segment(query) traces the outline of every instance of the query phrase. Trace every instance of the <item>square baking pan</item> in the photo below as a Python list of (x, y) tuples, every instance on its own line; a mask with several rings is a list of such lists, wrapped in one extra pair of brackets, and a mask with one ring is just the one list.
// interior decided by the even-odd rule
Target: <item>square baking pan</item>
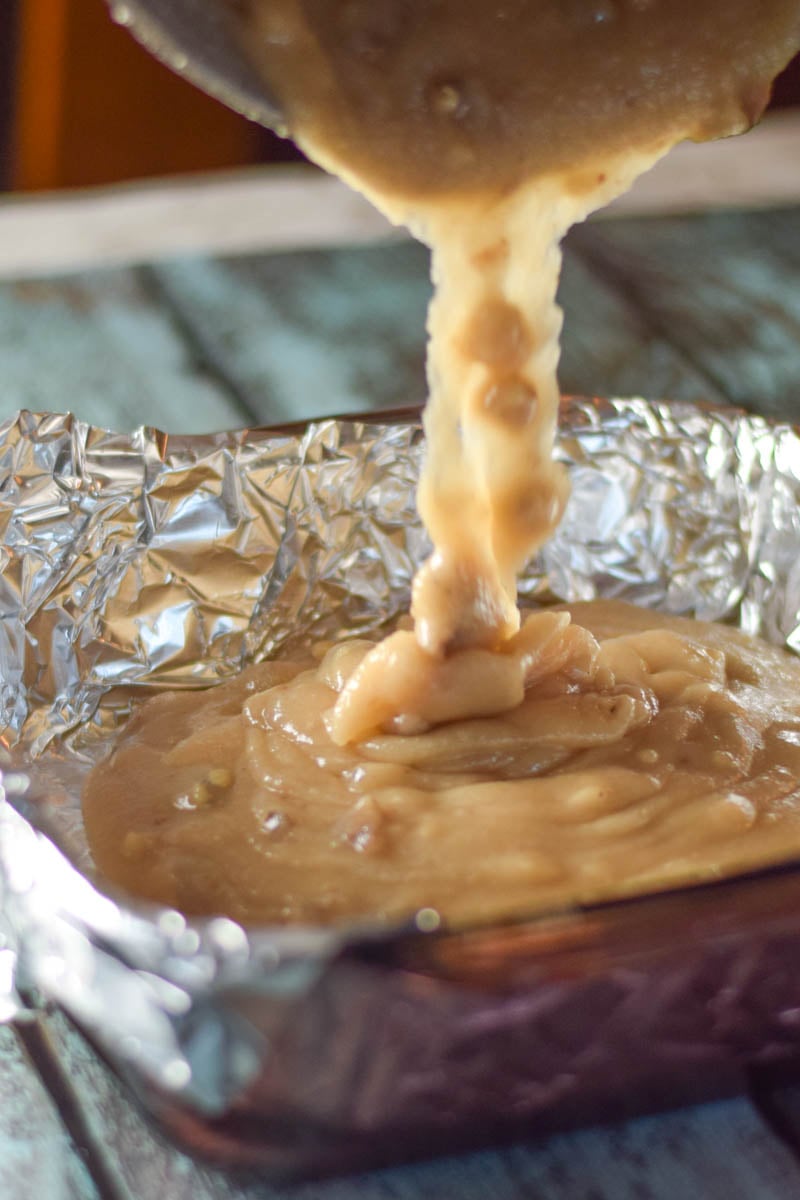
[[(295, 428), (173, 439), (146, 428), (129, 437), (94, 429), (69, 417), (23, 413), (0, 429), (2, 527), (4, 800), (0, 808), (0, 885), (3, 901), (0, 1001), (4, 1014), (44, 1004), (58, 1004), (91, 1039), (161, 1127), (190, 1149), (224, 1163), (258, 1166), (276, 1177), (321, 1175), (620, 1117), (738, 1091), (754, 1066), (794, 1060), (800, 1050), (800, 863), (776, 864), (745, 876), (584, 907), (536, 913), (482, 928), (449, 928), (427, 909), (401, 926), (246, 929), (223, 917), (199, 920), (123, 897), (95, 878), (79, 818), (82, 781), (138, 699), (159, 688), (209, 686), (251, 661), (341, 633), (373, 631), (405, 609), (414, 568), (427, 551), (413, 503), (422, 442), (416, 418), (326, 421)], [(574, 493), (558, 535), (522, 577), (522, 597), (537, 601), (609, 596), (728, 622), (793, 648), (800, 642), (800, 440), (794, 430), (727, 409), (572, 398), (562, 405), (559, 455), (570, 465)]]

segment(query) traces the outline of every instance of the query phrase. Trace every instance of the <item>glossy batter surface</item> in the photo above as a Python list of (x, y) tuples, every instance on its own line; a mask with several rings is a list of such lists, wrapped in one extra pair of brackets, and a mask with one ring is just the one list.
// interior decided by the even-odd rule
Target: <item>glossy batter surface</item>
[[(465, 650), (445, 661), (421, 658), (410, 676), (349, 714), (350, 727), (337, 729), (334, 708), (359, 669), (366, 643), (342, 643), (312, 668), (267, 663), (205, 694), (178, 693), (154, 698), (134, 716), (112, 755), (92, 776), (84, 802), (87, 833), (100, 871), (127, 890), (193, 913), (224, 913), (243, 922), (333, 922), (359, 916), (383, 921), (431, 906), (455, 923), (716, 876), (800, 853), (800, 661), (725, 627), (663, 617), (613, 602), (574, 605), (571, 614), (547, 610), (532, 615), (501, 653)], [(382, 643), (384, 655), (400, 640), (414, 637), (401, 631)]]

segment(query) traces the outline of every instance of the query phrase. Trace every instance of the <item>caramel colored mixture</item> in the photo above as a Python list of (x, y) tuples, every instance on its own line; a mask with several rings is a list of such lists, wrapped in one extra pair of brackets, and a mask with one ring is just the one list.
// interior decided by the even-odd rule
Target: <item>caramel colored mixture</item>
[(136, 714), (111, 757), (93, 772), (84, 801), (87, 834), (101, 872), (135, 893), (196, 913), (224, 913), (243, 921), (335, 921), (360, 916), (387, 920), (431, 906), (456, 923), (716, 875), (800, 851), (800, 663), (734, 632), (606, 604), (534, 613), (521, 628), (516, 602), (516, 572), (555, 529), (567, 498), (568, 482), (552, 455), (557, 416), (559, 243), (569, 226), (621, 192), (677, 141), (743, 131), (761, 114), (772, 78), (800, 44), (800, 0), (237, 0), (247, 44), (301, 145), (431, 245), (436, 294), (431, 305), (426, 457), (418, 504), (435, 549), (413, 584), (414, 631), (400, 631), (376, 646), (344, 642), (314, 668), (269, 663), (208, 694), (162, 696)]
[(607, 160), (688, 137), (701, 140), (740, 131), (753, 124), (765, 106), (772, 80), (800, 43), (800, 12), (795, 0), (236, 0), (244, 21), (244, 44), (286, 116), (287, 131), (317, 160), (377, 195), (415, 210), (431, 198), (459, 194), (505, 195), (535, 177), (559, 175), (575, 191), (593, 187), (592, 166), (604, 171)]
[(561, 239), (571, 225), (616, 196), (676, 142), (741, 132), (755, 121), (766, 103), (772, 79), (800, 44), (800, 0), (244, 0), (245, 44), (284, 112), (292, 135), (312, 157), (365, 192), (392, 220), (405, 223), (432, 248), (436, 294), (429, 313), (429, 400), (425, 417), (428, 452), (417, 505), (436, 549), (416, 581), (412, 605), (420, 646), (437, 655), (465, 646), (496, 646), (518, 628), (515, 579), (520, 567), (554, 531), (569, 492), (564, 472), (552, 460), (559, 394), (556, 373), (561, 316), (556, 304)]
[[(110, 758), (93, 773), (84, 802), (86, 829), (100, 870), (126, 889), (191, 913), (225, 913), (242, 922), (332, 922), (354, 917), (393, 919), (429, 906), (456, 923), (717, 876), (800, 853), (800, 660), (728, 628), (654, 614), (617, 603), (592, 603), (535, 613), (499, 653), (473, 650), (451, 659), (451, 676), (435, 685), (424, 665), (374, 701), (370, 716), (352, 713), (352, 743), (334, 735), (337, 702), (351, 686), (368, 645), (343, 642), (312, 668), (268, 662), (204, 694), (175, 693), (150, 699), (135, 715)], [(396, 639), (415, 639), (402, 631), (381, 644), (384, 655)]]

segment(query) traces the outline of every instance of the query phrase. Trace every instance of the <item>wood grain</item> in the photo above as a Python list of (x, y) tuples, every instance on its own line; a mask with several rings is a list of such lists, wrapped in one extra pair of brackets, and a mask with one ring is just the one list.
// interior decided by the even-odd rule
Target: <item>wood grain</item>
[(129, 270), (53, 281), (27, 281), (0, 285), (0, 411), (4, 418), (19, 408), (60, 412), (69, 411), (102, 427), (126, 431), (144, 423), (170, 427), (182, 424), (181, 414), (190, 414), (194, 430), (209, 430), (240, 426), (248, 422), (231, 390), (207, 374), (197, 362), (167, 310), (154, 300), (137, 274)]
[(648, 321), (646, 313), (609, 279), (593, 269), (574, 251), (569, 240), (566, 245), (559, 297), (564, 313), (564, 325), (559, 376), (562, 392), (575, 395), (640, 396), (655, 400), (670, 399), (716, 401), (724, 400), (723, 393), (682, 351), (671, 343), (668, 333), (657, 329)]
[[(5, 416), (19, 406), (74, 412), (89, 421), (123, 430), (151, 422), (171, 432), (193, 432), (420, 403), (424, 398), (425, 309), (430, 293), (427, 251), (412, 242), (227, 259), (195, 258), (141, 268), (0, 285), (0, 350), (5, 371), (0, 409)], [(800, 364), (800, 244), (790, 245), (792, 214), (782, 213), (621, 221), (577, 229), (567, 241), (560, 298), (566, 314), (560, 380), (566, 392), (735, 401), (768, 413), (792, 416)]]
[(0, 1195), (6, 1200), (101, 1200), (81, 1158), (70, 1140), (51, 1099), (20, 1046), (13, 1028), (0, 1026)]
[(261, 423), (421, 403), (425, 396), (424, 356), (426, 307), (430, 292), (427, 251), (412, 243), (368, 248), (339, 249), (226, 260), (195, 260), (149, 268), (185, 329), (236, 388)]
[[(222, 260), (202, 259), (149, 267), (167, 303), (203, 359), (234, 385), (245, 406), (262, 423), (352, 411), (377, 410), (421, 402), (424, 398), (425, 311), (430, 292), (427, 251), (412, 242), (390, 245)], [(657, 398), (722, 399), (721, 391), (660, 333), (611, 281), (606, 280), (567, 249), (560, 297), (566, 314), (561, 372), (562, 389), (571, 393), (641, 395)]]
[[(789, 237), (786, 213), (761, 214), (754, 220), (748, 215), (733, 213), (653, 220), (625, 220), (595, 224), (572, 231), (571, 248), (639, 312), (644, 324), (674, 346), (704, 379), (730, 401), (767, 415), (796, 420), (800, 417), (800, 259), (797, 255), (797, 231)], [(772, 236), (763, 235), (774, 225)]]
[(450, 1197), (466, 1200), (527, 1200), (540, 1197), (561, 1200), (684, 1200), (794, 1200), (800, 1192), (800, 1170), (794, 1157), (773, 1134), (746, 1100), (734, 1100), (661, 1116), (638, 1119), (607, 1129), (593, 1129), (552, 1138), (544, 1143), (476, 1153), (381, 1171), (358, 1177), (292, 1187), (274, 1187), (253, 1175), (245, 1177), (195, 1163), (162, 1139), (131, 1104), (121, 1086), (81, 1038), (60, 1016), (50, 1019), (50, 1039), (81, 1101), (95, 1145), (103, 1147), (122, 1200), (162, 1196), (174, 1200), (443, 1200)]

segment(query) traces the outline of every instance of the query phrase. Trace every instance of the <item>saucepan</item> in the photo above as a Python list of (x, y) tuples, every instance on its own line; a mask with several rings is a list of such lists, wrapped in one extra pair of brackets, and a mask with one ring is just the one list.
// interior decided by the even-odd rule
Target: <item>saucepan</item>
[(109, 0), (112, 17), (120, 24), (128, 28), (147, 49), (167, 65), (230, 107), (252, 119), (285, 134), (283, 118), (279, 107), (263, 78), (253, 67), (247, 55), (242, 29), (245, 12), (249, 0)]

